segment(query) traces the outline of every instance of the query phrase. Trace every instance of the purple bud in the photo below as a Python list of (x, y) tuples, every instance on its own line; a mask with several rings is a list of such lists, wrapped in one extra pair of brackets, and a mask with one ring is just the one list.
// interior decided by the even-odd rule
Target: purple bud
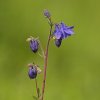
[(37, 70), (35, 66), (31, 66), (30, 65), (28, 74), (30, 78), (31, 79), (32, 79), (36, 78), (37, 74)]
[(32, 39), (31, 41), (30, 39), (30, 47), (35, 54), (38, 50), (39, 43), (38, 42), (36, 39)]
[(55, 45), (58, 47), (60, 47), (62, 41), (61, 37), (60, 39), (55, 39)]
[(51, 16), (50, 12), (46, 9), (44, 11), (44, 16), (48, 18), (52, 17)]

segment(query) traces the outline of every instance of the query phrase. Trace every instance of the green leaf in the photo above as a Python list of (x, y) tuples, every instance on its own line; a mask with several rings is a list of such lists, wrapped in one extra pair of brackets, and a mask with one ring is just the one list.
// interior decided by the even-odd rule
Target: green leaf
[(33, 96), (33, 98), (34, 100), (38, 100), (39, 99), (35, 96)]

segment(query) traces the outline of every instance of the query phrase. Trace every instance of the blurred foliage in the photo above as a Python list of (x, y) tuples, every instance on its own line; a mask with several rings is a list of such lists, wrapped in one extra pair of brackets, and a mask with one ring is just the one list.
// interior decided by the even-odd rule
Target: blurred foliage
[[(49, 58), (47, 75), (47, 79), (45, 95), (45, 100), (100, 100), (100, 43), (100, 0), (0, 0), (0, 100), (33, 100), (33, 95), (36, 95), (34, 80), (30, 80), (27, 75), (28, 68), (27, 64), (34, 61), (39, 64), (43, 70), (43, 60), (36, 55), (32, 53), (27, 42), (26, 43), (26, 38), (32, 35), (35, 37), (39, 36), (44, 48), (46, 43), (49, 30), (49, 26), (46, 20), (43, 15), (43, 10), (47, 8), (51, 12), (53, 21), (56, 22), (64, 21), (68, 25), (75, 25), (75, 34), (67, 39), (64, 40), (61, 47), (57, 48), (54, 43), (52, 39), (49, 50)], [(38, 76), (39, 84), (41, 84), (42, 78), (42, 74)]]

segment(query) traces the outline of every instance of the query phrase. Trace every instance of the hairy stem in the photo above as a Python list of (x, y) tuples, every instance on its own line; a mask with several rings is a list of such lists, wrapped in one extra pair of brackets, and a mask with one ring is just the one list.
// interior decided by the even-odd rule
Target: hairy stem
[[(41, 99), (39, 100), (43, 100), (45, 88), (46, 78), (47, 65), (48, 61), (48, 53), (49, 45), (51, 37), (52, 29), (52, 23), (51, 23), (50, 28), (50, 32), (47, 43), (46, 48), (44, 61), (44, 74), (42, 87), (42, 92)], [(51, 20), (49, 21), (51, 22)]]

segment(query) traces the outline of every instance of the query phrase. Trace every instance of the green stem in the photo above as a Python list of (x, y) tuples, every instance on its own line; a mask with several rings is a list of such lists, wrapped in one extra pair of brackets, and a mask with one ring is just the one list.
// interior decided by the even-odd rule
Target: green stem
[(39, 98), (39, 90), (37, 82), (37, 79), (35, 78), (36, 89), (37, 93), (37, 97)]

